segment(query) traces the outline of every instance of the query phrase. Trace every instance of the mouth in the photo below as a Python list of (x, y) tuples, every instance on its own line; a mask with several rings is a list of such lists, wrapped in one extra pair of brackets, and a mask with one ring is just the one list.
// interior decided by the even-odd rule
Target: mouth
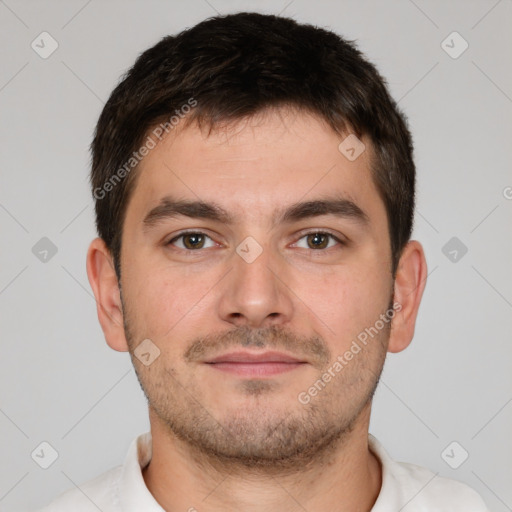
[(253, 353), (241, 351), (221, 355), (205, 362), (213, 369), (240, 376), (249, 377), (264, 377), (276, 375), (296, 369), (308, 364), (307, 362), (286, 354), (278, 352)]

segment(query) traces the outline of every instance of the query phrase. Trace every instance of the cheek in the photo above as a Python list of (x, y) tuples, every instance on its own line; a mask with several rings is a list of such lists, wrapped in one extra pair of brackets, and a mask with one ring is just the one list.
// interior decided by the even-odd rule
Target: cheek
[(194, 306), (204, 294), (203, 290), (204, 282), (199, 287), (194, 285), (193, 281), (169, 272), (152, 270), (151, 273), (147, 272), (147, 266), (132, 273), (123, 292), (130, 305), (130, 318), (135, 327), (138, 335), (152, 339), (156, 342), (165, 340), (170, 336), (175, 336), (175, 332), (181, 321), (194, 312)]
[(391, 291), (388, 282), (384, 280), (382, 272), (365, 265), (361, 270), (353, 267), (341, 268), (322, 276), (316, 275), (314, 279), (297, 279), (293, 288), (306, 305), (306, 313), (319, 331), (323, 333), (326, 340), (332, 339), (333, 350), (340, 352), (344, 350), (358, 334), (366, 328), (374, 325), (379, 316), (387, 309)]
[[(205, 313), (204, 308), (212, 304), (208, 299), (209, 292), (213, 290), (215, 283), (221, 278), (214, 272), (209, 272), (205, 269), (192, 271), (181, 269), (171, 268), (167, 265), (162, 266), (155, 263), (151, 266), (148, 261), (142, 266), (134, 267), (129, 284), (129, 293), (134, 314), (139, 334), (159, 342), (169, 345), (169, 340), (178, 340), (183, 337), (190, 338), (190, 329), (194, 330), (205, 321)], [(173, 341), (172, 345), (179, 351), (180, 345)]]

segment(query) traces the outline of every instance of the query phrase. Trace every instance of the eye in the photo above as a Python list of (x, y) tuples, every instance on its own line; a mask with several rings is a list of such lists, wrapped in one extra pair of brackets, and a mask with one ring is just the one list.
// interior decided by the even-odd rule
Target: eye
[(332, 245), (329, 245), (329, 239), (339, 243), (340, 245), (344, 245), (342, 241), (331, 233), (317, 231), (319, 232), (310, 232), (303, 236), (300, 240), (306, 239), (306, 247), (303, 248), (316, 250), (321, 249), (326, 249), (332, 247)]
[[(202, 232), (191, 231), (180, 234), (168, 241), (166, 245), (172, 245), (182, 250), (191, 251), (213, 247), (217, 244), (209, 236)], [(329, 232), (315, 231), (303, 235), (295, 245), (305, 249), (318, 250), (328, 249), (337, 243), (340, 245), (345, 245), (339, 238)], [(306, 246), (300, 246), (299, 242), (304, 239)], [(210, 245), (206, 245), (206, 240), (210, 240)]]
[[(206, 248), (205, 244), (205, 240), (208, 239), (212, 241), (212, 245), (209, 247), (213, 247), (215, 244), (209, 236), (204, 233), (200, 232), (184, 232), (168, 241), (166, 245), (175, 245), (179, 248), (185, 250), (191, 250), (202, 249)], [(181, 247), (179, 244), (174, 243), (179, 240), (182, 239)]]

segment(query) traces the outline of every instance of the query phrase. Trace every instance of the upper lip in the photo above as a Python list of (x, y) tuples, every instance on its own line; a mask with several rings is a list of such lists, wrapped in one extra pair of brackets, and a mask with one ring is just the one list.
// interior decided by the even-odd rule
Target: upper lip
[(287, 363), (301, 363), (306, 362), (281, 352), (271, 351), (260, 353), (253, 353), (245, 351), (237, 351), (223, 354), (212, 359), (205, 361), (207, 363), (219, 363), (223, 362), (246, 363), (268, 363), (272, 362)]

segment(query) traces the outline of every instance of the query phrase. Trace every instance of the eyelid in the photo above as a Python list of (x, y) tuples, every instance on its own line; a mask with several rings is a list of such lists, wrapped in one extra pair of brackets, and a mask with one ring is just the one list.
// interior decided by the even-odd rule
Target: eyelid
[(326, 228), (308, 228), (301, 231), (296, 235), (299, 239), (310, 234), (317, 234), (317, 233), (330, 235), (335, 239), (341, 243), (348, 243), (344, 236), (340, 233), (331, 230)]

